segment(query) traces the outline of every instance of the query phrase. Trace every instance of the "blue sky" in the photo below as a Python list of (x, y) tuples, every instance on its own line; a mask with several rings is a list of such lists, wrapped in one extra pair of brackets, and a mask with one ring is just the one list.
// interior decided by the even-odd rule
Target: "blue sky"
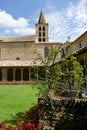
[(87, 30), (87, 0), (0, 0), (0, 35), (28, 35), (35, 34), (35, 23), (39, 22), (38, 21), (39, 16), (41, 8), (43, 10), (45, 17), (47, 23), (49, 23), (49, 36), (50, 40), (55, 41), (61, 41), (65, 42), (69, 36), (71, 41), (75, 39)]

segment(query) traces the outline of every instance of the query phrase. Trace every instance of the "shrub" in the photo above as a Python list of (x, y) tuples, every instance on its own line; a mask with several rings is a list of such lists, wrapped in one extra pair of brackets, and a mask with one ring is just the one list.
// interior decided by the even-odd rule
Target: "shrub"
[(11, 126), (9, 128), (5, 122), (0, 123), (0, 130), (41, 130), (42, 127), (37, 124), (39, 124), (38, 111), (38, 105), (35, 106), (32, 106), (34, 107), (30, 108), (30, 110), (24, 113), (23, 116), (19, 117), (15, 120), (15, 126)]

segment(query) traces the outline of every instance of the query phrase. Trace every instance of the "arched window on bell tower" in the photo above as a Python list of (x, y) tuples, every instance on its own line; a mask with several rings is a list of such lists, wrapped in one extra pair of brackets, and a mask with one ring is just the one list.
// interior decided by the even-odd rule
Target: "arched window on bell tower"
[(41, 27), (39, 27), (39, 31), (41, 31)]
[(45, 27), (43, 25), (43, 31), (45, 31)]

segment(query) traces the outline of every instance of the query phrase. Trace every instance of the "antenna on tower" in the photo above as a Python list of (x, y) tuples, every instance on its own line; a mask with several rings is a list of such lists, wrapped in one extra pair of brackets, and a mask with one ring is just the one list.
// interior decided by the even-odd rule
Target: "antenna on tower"
[(67, 39), (69, 43), (71, 39), (71, 35), (68, 35), (67, 38)]
[(71, 35), (68, 35), (67, 38), (66, 43), (69, 43), (71, 39)]

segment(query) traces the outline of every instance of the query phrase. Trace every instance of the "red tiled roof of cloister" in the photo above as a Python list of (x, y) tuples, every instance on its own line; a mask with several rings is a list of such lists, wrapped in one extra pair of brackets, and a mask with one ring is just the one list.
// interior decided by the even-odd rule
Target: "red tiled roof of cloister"
[(29, 35), (25, 36), (0, 36), (0, 41), (3, 42), (18, 42), (21, 41), (19, 42), (26, 41), (35, 41), (35, 37), (37, 36), (34, 35)]
[(18, 66), (16, 67), (20, 66), (18, 67), (26, 66), (24, 67), (31, 66), (36, 66), (34, 65), (40, 66), (44, 66), (40, 63), (42, 62), (36, 61), (32, 61), (26, 60), (22, 61), (24, 60), (20, 61), (22, 60), (0, 60), (0, 67), (14, 67)]

